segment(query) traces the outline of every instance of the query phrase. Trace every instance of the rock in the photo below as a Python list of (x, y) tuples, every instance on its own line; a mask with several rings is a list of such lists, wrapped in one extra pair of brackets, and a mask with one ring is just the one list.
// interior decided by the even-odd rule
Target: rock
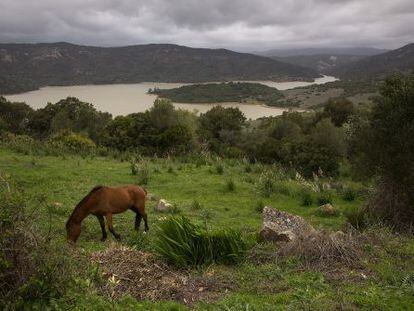
[(173, 206), (165, 200), (164, 199), (160, 199), (155, 209), (158, 212), (166, 212), (170, 211)]
[(146, 200), (151, 201), (157, 201), (159, 200), (156, 195), (155, 195), (151, 193), (147, 193), (146, 198)]
[(278, 241), (289, 242), (294, 240), (298, 237), (308, 235), (314, 233), (315, 229), (307, 222), (303, 218), (299, 216), (294, 215), (269, 207), (265, 207), (262, 212), (263, 218), (263, 223), (262, 228), (259, 235), (262, 241)]
[(322, 215), (333, 216), (338, 214), (337, 209), (332, 205), (328, 203), (323, 205), (318, 208), (319, 213), (321, 213)]

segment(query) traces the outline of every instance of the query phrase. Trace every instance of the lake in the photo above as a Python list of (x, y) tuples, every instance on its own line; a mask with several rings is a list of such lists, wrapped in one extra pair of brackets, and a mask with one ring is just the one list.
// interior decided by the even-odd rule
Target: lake
[[(8, 100), (18, 102), (25, 102), (35, 109), (44, 107), (49, 102), (54, 103), (69, 96), (73, 96), (78, 98), (82, 101), (91, 103), (99, 110), (109, 112), (114, 116), (120, 115), (124, 115), (136, 112), (142, 112), (151, 107), (157, 96), (147, 94), (148, 89), (156, 87), (163, 89), (175, 88), (188, 84), (180, 83), (169, 83), (145, 82), (144, 83), (130, 84), (91, 85), (69, 86), (58, 86), (44, 87), (37, 90), (19, 94), (5, 96)], [(277, 108), (260, 105), (256, 105), (233, 103), (220, 103), (220, 105), (228, 107), (237, 107), (245, 114), (247, 118), (255, 119), (260, 117), (280, 115), (288, 109), (284, 108)], [(316, 79), (314, 83), (297, 81), (291, 82), (251, 81), (243, 81), (246, 82), (254, 82), (259, 83), (282, 90), (314, 84), (321, 84), (337, 80), (335, 77), (326, 76)], [(190, 104), (174, 103), (175, 106), (181, 108), (189, 110), (196, 110), (199, 112), (205, 112), (216, 104)]]

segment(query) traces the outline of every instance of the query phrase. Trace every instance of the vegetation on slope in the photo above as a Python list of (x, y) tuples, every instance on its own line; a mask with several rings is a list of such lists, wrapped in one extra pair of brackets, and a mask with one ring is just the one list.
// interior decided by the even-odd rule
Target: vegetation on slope
[(101, 84), (120, 83), (132, 83), (148, 81), (161, 82), (202, 82), (244, 80), (298, 80), (313, 81), (318, 75), (314, 70), (286, 63), (255, 55), (240, 53), (222, 49), (200, 49), (168, 44), (155, 44), (105, 48), (97, 47), (81, 46), (65, 43), (52, 43), (48, 44), (0, 44), (0, 82), (0, 94), (4, 94), (33, 89), (41, 86), (54, 85)]
[(330, 73), (335, 75), (343, 79), (354, 80), (359, 81), (376, 79), (381, 81), (391, 74), (396, 73), (411, 73), (414, 69), (414, 42), (398, 49), (377, 55), (368, 57), (358, 61), (333, 68)]
[[(174, 108), (168, 101), (157, 101), (148, 112), (113, 119), (95, 110), (89, 104), (70, 98), (35, 112), (20, 104), (15, 106), (5, 100), (1, 100), (0, 190), (0, 308), (5, 309), (124, 309), (167, 310), (171, 308), (186, 310), (185, 304), (196, 310), (246, 309), (253, 304), (258, 311), (279, 308), (300, 309), (305, 306), (314, 309), (413, 309), (414, 262), (412, 229), (413, 141), (413, 78), (398, 76), (386, 81), (376, 106), (369, 110), (358, 110), (348, 101), (332, 101), (319, 113), (289, 113), (248, 123), (239, 109), (217, 106), (200, 117)], [(115, 216), (115, 226), (125, 239), (119, 246), (99, 242), (100, 230), (97, 220), (90, 216), (85, 220), (77, 249), (66, 248), (64, 223), (76, 204), (96, 184), (116, 185), (143, 182), (149, 193), (174, 204), (170, 213), (187, 217), (190, 229), (174, 234), (184, 224), (156, 211), (155, 202), (147, 201), (151, 229), (147, 235), (133, 232), (133, 212)], [(310, 237), (285, 246), (257, 243), (263, 206), (272, 206), (303, 217), (317, 229), (338, 230), (343, 232), (320, 231)], [(152, 257), (163, 240), (162, 249), (176, 251), (170, 261), (187, 268), (177, 269)], [(80, 111), (102, 122), (102, 129), (96, 132), (95, 124), (84, 124)], [(198, 271), (188, 268), (205, 253), (211, 266), (202, 266)], [(195, 241), (184, 236), (187, 231), (197, 239), (203, 237), (202, 248), (189, 248)], [(323, 214), (317, 205), (332, 203), (336, 213)], [(99, 259), (105, 248), (114, 249), (104, 261), (92, 261), (90, 257)], [(222, 228), (231, 229), (235, 234), (215, 234)], [(142, 282), (147, 286), (140, 291), (129, 289)], [(134, 269), (139, 269), (141, 279), (132, 279)], [(242, 240), (248, 241), (249, 251), (244, 253)], [(194, 300), (186, 300), (188, 287)], [(65, 128), (54, 128), (57, 119)], [(238, 260), (227, 261), (228, 257), (235, 254)], [(222, 245), (213, 251), (210, 245)], [(397, 235), (390, 230), (403, 231)], [(127, 252), (131, 257), (121, 257)], [(153, 290), (143, 290), (152, 285)]]
[(277, 89), (258, 83), (252, 83), (230, 82), (228, 83), (214, 83), (189, 85), (171, 89), (159, 89), (149, 90), (149, 93), (159, 95), (160, 97), (169, 99), (174, 102), (185, 103), (208, 103), (231, 102), (236, 102), (240, 103), (247, 102), (256, 102), (263, 103), (270, 106), (277, 106), (284, 105), (278, 101), (284, 96)]

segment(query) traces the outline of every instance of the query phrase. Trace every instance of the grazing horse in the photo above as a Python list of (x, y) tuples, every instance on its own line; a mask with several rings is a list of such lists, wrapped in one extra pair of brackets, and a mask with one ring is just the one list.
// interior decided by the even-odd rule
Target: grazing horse
[(68, 241), (75, 243), (80, 234), (82, 221), (90, 214), (94, 215), (98, 218), (102, 231), (102, 237), (101, 241), (105, 241), (107, 237), (104, 218), (105, 216), (109, 231), (120, 241), (120, 235), (115, 232), (112, 223), (112, 215), (124, 212), (129, 209), (136, 213), (135, 224), (135, 229), (138, 230), (143, 217), (145, 226), (145, 232), (149, 230), (147, 219), (147, 215), (145, 211), (145, 204), (147, 191), (139, 186), (131, 185), (115, 188), (103, 186), (97, 186), (90, 191), (77, 205), (66, 223), (67, 237)]

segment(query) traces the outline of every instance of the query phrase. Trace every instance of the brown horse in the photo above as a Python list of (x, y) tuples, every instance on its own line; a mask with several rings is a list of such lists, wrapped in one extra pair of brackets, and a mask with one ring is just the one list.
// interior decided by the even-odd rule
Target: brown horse
[(105, 227), (104, 216), (109, 230), (118, 241), (121, 236), (114, 231), (112, 221), (112, 215), (124, 212), (129, 209), (136, 213), (135, 224), (135, 229), (138, 230), (143, 217), (145, 226), (145, 232), (149, 230), (147, 219), (147, 215), (145, 211), (146, 191), (141, 187), (133, 185), (127, 185), (127, 186), (116, 188), (101, 186), (97, 186), (90, 191), (77, 205), (66, 223), (67, 235), (67, 240), (75, 243), (80, 234), (82, 221), (90, 214), (94, 215), (98, 218), (102, 231), (102, 237), (101, 241), (105, 241), (107, 237)]

